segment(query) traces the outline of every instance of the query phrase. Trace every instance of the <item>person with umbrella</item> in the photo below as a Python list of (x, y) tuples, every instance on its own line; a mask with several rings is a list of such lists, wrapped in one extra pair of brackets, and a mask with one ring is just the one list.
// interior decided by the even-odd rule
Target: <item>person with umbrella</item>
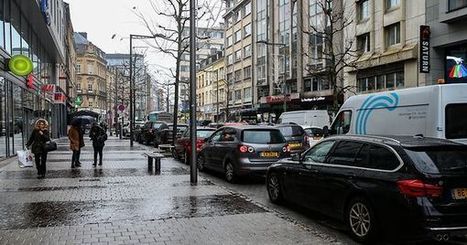
[(84, 147), (84, 142), (82, 133), (80, 125), (80, 120), (76, 119), (73, 119), (71, 123), (71, 127), (68, 132), (68, 137), (70, 141), (70, 148), (73, 152), (72, 159), (71, 168), (79, 167), (82, 165), (79, 161), (80, 156), (81, 148)]
[(102, 165), (103, 149), (105, 142), (107, 139), (107, 135), (104, 129), (94, 122), (92, 125), (90, 132), (90, 139), (91, 139), (93, 143), (94, 155), (94, 161), (93, 166), (96, 166), (97, 162), (97, 157), (99, 154), (99, 165)]

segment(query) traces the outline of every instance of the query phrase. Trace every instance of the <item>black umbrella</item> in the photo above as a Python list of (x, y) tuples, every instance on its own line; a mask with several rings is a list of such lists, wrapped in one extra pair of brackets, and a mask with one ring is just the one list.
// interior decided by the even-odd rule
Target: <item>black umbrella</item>
[(71, 121), (71, 125), (81, 125), (92, 124), (96, 119), (94, 117), (90, 116), (76, 116), (78, 117), (74, 117)]

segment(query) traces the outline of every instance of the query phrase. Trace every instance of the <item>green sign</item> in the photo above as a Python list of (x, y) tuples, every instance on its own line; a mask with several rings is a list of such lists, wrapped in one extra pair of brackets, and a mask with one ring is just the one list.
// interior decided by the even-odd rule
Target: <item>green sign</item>
[(82, 102), (83, 102), (81, 97), (79, 96), (77, 96), (75, 100), (75, 105), (80, 106), (81, 106)]
[(16, 75), (21, 76), (26, 76), (30, 74), (33, 70), (33, 64), (31, 60), (27, 57), (23, 55), (14, 55), (9, 61), (8, 66), (11, 72)]

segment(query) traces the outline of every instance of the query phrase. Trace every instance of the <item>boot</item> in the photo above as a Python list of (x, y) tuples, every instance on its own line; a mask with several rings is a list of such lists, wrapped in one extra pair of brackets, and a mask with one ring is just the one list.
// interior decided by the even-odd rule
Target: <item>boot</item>
[(75, 167), (75, 166), (72, 162), (71, 167), (73, 170)]

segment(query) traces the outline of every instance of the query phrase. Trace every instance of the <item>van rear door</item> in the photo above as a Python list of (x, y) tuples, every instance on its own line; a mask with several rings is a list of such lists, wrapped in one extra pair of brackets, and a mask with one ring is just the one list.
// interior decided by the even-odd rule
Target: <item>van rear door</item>
[(467, 144), (467, 117), (464, 115), (467, 115), (467, 93), (464, 92), (467, 91), (467, 84), (450, 84), (446, 85), (440, 86), (441, 90), (440, 113), (440, 119), (444, 121), (444, 138), (457, 141), (461, 143)]

